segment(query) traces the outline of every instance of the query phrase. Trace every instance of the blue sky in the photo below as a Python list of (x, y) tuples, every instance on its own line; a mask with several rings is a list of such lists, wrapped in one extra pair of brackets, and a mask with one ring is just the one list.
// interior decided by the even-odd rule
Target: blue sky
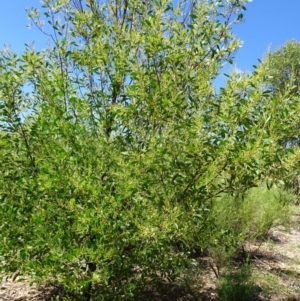
[(46, 44), (47, 38), (42, 35), (37, 29), (33, 29), (29, 30), (26, 26), (29, 22), (25, 8), (28, 7), (41, 7), (41, 4), (39, 0), (6, 0), (1, 2), (0, 27), (0, 50), (6, 45), (10, 45), (12, 49), (17, 52), (22, 52), (24, 49), (24, 44), (27, 42), (37, 41), (36, 42), (37, 49), (42, 49)]
[[(293, 39), (300, 41), (300, 0), (254, 0), (247, 5), (247, 10), (245, 14), (246, 19), (244, 23), (240, 24), (234, 26), (234, 31), (237, 37), (244, 41), (243, 47), (237, 52), (235, 62), (236, 67), (242, 70), (252, 70), (252, 65), (257, 64), (257, 60), (263, 58), (269, 46), (272, 51), (282, 45), (288, 40)], [(36, 41), (36, 48), (39, 50), (46, 46), (47, 37), (34, 28), (29, 30), (25, 27), (29, 22), (25, 10), (26, 7), (40, 7), (40, 0), (6, 0), (1, 5), (0, 32), (0, 49), (5, 45), (11, 45), (12, 49), (18, 52), (23, 52), (25, 42), (29, 42)], [(220, 76), (217, 85), (223, 85), (224, 77)]]
[(245, 14), (246, 19), (244, 23), (235, 26), (234, 31), (239, 38), (244, 41), (244, 45), (238, 52), (236, 55), (236, 60), (238, 68), (245, 70), (249, 69), (250, 71), (252, 65), (257, 63), (257, 59), (261, 59), (267, 51), (268, 47), (273, 50), (286, 43), (289, 39), (294, 39), (300, 42), (300, 0), (254, 0), (247, 5), (247, 10)]

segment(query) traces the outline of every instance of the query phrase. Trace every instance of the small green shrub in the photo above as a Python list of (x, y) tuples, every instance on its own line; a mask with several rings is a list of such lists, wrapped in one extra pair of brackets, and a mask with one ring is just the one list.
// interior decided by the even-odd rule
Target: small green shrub
[(254, 295), (255, 291), (255, 287), (253, 282), (251, 279), (251, 266), (248, 264), (244, 264), (236, 271), (232, 271), (223, 275), (220, 279), (218, 290), (218, 294), (220, 301), (248, 301), (252, 299)]
[(233, 256), (245, 241), (254, 241), (265, 236), (272, 226), (286, 223), (289, 216), (289, 206), (294, 200), (293, 195), (276, 187), (269, 189), (265, 187), (256, 187), (248, 190), (243, 196), (235, 197), (225, 194), (214, 200), (211, 216), (212, 220), (211, 224), (215, 226), (212, 230), (211, 237), (211, 243), (207, 248), (218, 269), (227, 265), (231, 260)]

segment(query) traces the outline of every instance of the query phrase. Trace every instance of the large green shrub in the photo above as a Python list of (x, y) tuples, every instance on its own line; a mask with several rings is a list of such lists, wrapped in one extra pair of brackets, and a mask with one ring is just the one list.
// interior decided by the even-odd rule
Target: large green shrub
[[(48, 0), (44, 2), (46, 16), (53, 29), (53, 46), (41, 52), (29, 48), (20, 56), (6, 49), (0, 55), (0, 163), (0, 242), (1, 270), (7, 273), (23, 273), (38, 281), (62, 282), (68, 290), (81, 293), (88, 301), (97, 283), (97, 300), (132, 299), (139, 290), (161, 280), (173, 280), (182, 267), (189, 264), (191, 251), (208, 248), (213, 242), (211, 235), (217, 228), (210, 218), (217, 196), (239, 196), (262, 182), (274, 183), (280, 178), (288, 178), (290, 170), (297, 168), (300, 154), (298, 147), (287, 153), (278, 142), (290, 128), (288, 122), (278, 131), (281, 120), (294, 121), (300, 108), (296, 98), (289, 99), (273, 98), (264, 85), (268, 70), (264, 63), (250, 76), (232, 75), (226, 87), (216, 96), (212, 83), (224, 61), (230, 60), (239, 43), (231, 34), (231, 24), (242, 17), (245, 1), (223, 1), (217, 0), (174, 3), (170, 1), (56, 1)], [(32, 9), (29, 13), (34, 22), (40, 27), (38, 12)]]

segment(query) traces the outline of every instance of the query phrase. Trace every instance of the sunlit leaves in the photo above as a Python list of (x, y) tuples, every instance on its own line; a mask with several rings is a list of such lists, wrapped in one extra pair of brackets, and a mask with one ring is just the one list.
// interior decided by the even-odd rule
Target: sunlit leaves
[[(261, 64), (252, 75), (233, 74), (219, 94), (215, 93), (212, 83), (224, 61), (230, 60), (239, 43), (233, 36), (230, 27), (235, 18), (241, 19), (241, 9), (245, 1), (199, 1), (187, 11), (186, 3), (174, 5), (167, 1), (117, 1), (105, 4), (101, 1), (84, 3), (45, 1), (46, 16), (53, 27), (52, 46), (40, 53), (29, 47), (22, 56), (5, 52), (0, 57), (1, 162), (0, 169), (1, 220), (5, 221), (1, 229), (0, 248), (2, 254), (7, 254), (6, 272), (13, 272), (20, 266), (22, 271), (40, 279), (51, 278), (58, 279), (70, 290), (89, 293), (89, 284), (97, 280), (108, 301), (145, 287), (149, 278), (155, 281), (162, 275), (172, 280), (183, 265), (190, 262), (189, 253), (210, 247), (213, 238), (231, 244), (232, 236), (227, 230), (218, 234), (212, 215), (214, 199), (226, 195), (236, 198), (252, 187), (267, 181), (274, 183), (279, 175), (288, 177), (288, 169), (296, 161), (299, 151), (285, 153), (278, 142), (290, 128), (290, 124), (280, 129), (279, 122), (284, 115), (292, 125), (297, 111), (296, 99), (275, 99), (265, 86), (267, 69)], [(33, 12), (32, 19), (37, 22), (38, 15)], [(278, 103), (284, 109), (276, 113)]]

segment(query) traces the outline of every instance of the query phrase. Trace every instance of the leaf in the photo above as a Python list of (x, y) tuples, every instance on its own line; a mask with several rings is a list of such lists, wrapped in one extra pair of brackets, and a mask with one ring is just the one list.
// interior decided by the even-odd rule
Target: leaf
[(145, 19), (144, 22), (145, 23), (149, 26), (151, 26), (152, 25), (150, 21), (147, 19)]

